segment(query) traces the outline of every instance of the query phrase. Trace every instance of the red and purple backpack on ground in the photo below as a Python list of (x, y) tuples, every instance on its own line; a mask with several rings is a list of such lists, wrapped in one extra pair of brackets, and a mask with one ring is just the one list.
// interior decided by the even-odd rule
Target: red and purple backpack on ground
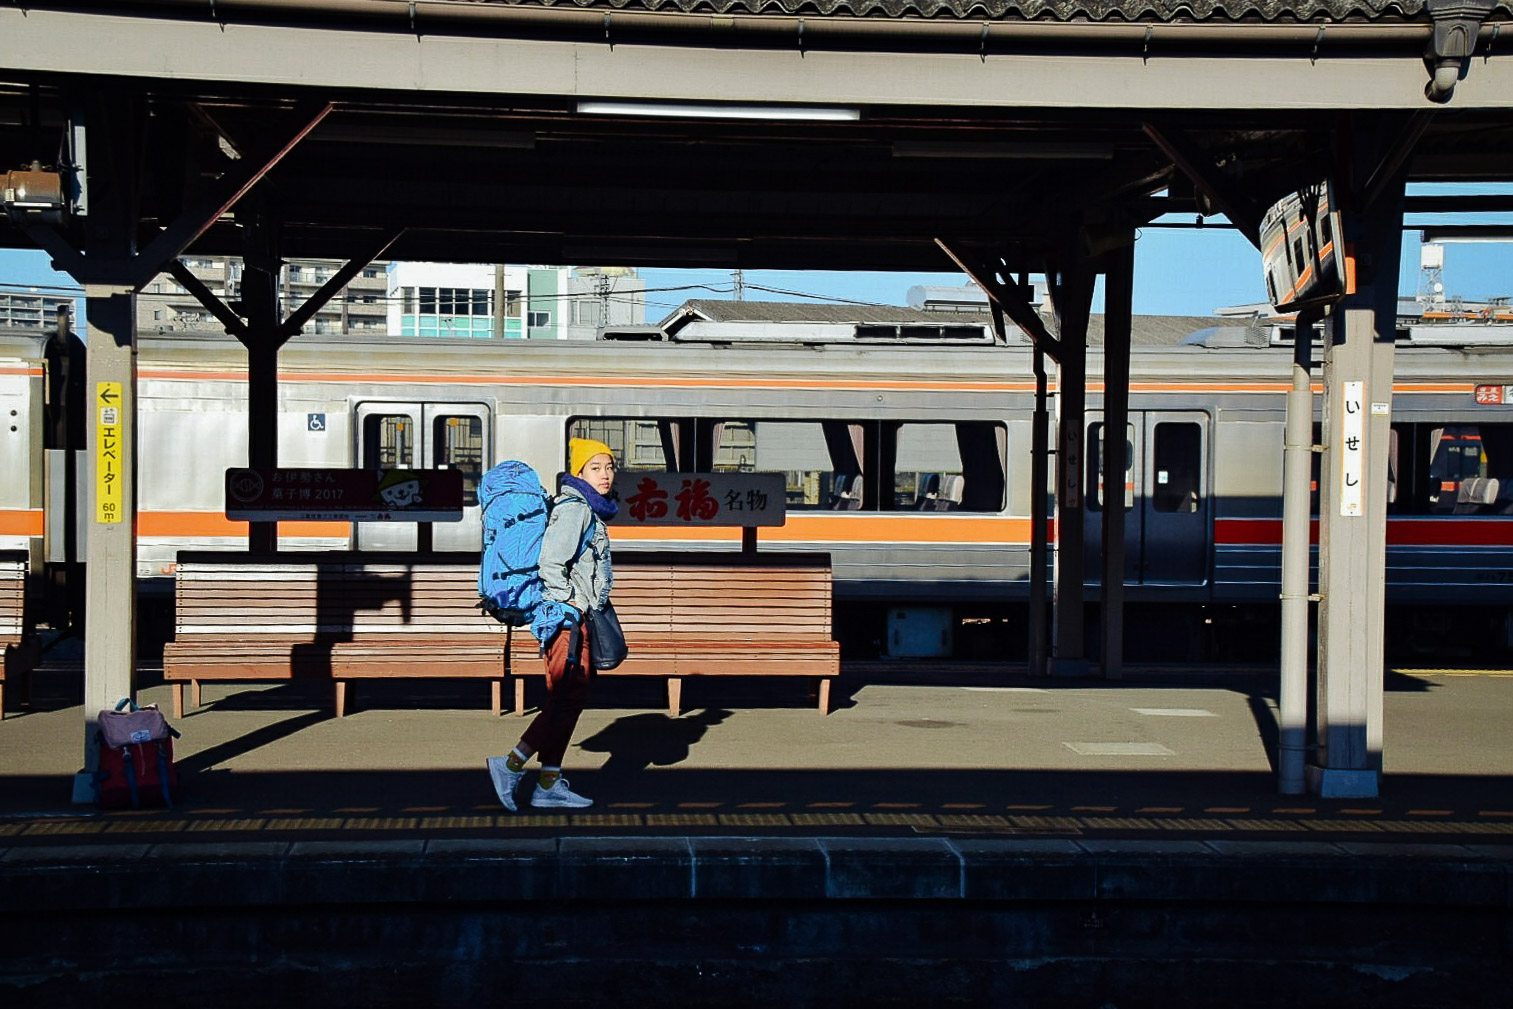
[(97, 804), (102, 808), (141, 808), (145, 806), (171, 807), (178, 788), (178, 777), (173, 755), (173, 740), (181, 734), (171, 727), (155, 705), (140, 708), (128, 698), (123, 698), (113, 711), (103, 710), (99, 713), (96, 737), (98, 764), (94, 777)]

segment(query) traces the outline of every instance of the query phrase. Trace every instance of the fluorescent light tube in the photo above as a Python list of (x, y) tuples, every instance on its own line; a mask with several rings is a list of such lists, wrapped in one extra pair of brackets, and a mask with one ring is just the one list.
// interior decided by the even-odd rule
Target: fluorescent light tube
[(580, 101), (577, 105), (577, 113), (593, 115), (619, 115), (687, 118), (834, 121), (856, 121), (860, 119), (859, 109), (779, 106), (752, 106), (713, 104), (676, 104), (620, 101)]

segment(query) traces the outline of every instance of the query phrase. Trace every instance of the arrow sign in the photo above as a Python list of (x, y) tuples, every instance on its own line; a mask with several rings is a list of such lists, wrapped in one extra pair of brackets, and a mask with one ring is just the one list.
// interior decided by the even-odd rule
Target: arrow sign
[(98, 391), (98, 399), (101, 404), (108, 405), (112, 405), (120, 397), (120, 384), (113, 382), (101, 382), (97, 383)]

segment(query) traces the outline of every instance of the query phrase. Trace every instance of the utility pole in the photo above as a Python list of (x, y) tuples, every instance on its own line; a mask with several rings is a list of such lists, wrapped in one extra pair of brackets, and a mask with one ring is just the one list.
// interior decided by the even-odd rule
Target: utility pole
[(733, 271), (733, 277), (734, 299), (737, 301), (744, 301), (744, 277), (743, 270), (737, 269)]
[(598, 326), (602, 328), (610, 325), (609, 310), (609, 297), (612, 287), (612, 279), (606, 274), (601, 272), (598, 276), (596, 282), (596, 291), (599, 301), (599, 313)]

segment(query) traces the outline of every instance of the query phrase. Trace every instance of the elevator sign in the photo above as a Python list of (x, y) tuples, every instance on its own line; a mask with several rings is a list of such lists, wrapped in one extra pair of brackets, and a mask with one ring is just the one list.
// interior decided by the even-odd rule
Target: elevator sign
[(107, 524), (121, 523), (124, 519), (124, 472), (122, 447), (125, 435), (125, 419), (123, 409), (122, 383), (116, 382), (97, 382), (97, 411), (95, 477), (96, 522)]

